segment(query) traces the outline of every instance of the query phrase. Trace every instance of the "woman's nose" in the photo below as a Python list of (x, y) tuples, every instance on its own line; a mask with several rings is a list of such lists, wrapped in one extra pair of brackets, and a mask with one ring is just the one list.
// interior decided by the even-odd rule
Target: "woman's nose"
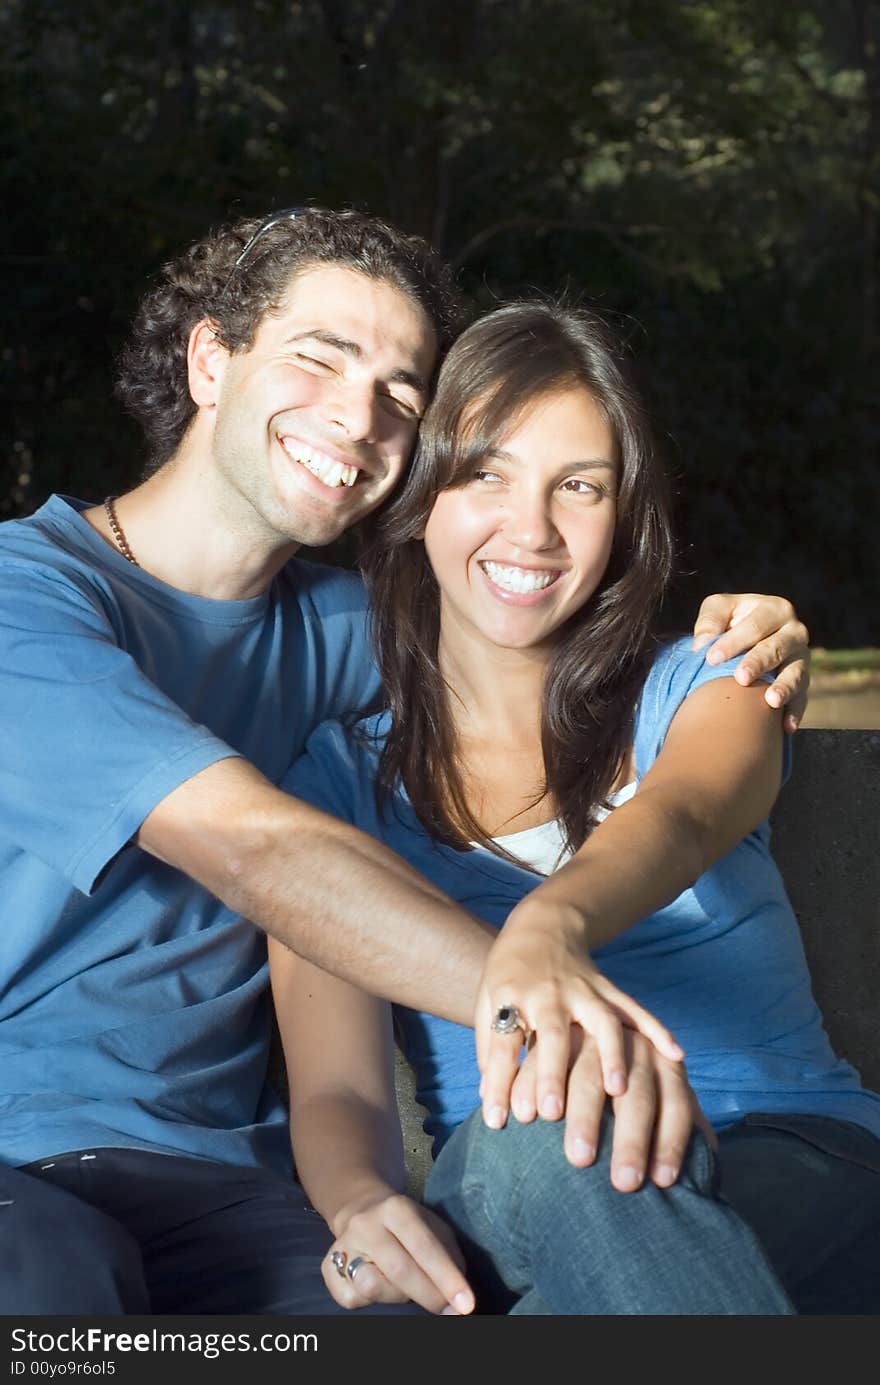
[(542, 493), (524, 491), (519, 493), (512, 492), (507, 498), (503, 530), (506, 538), (512, 545), (530, 551), (538, 551), (554, 546), (558, 541), (558, 535), (546, 497)]

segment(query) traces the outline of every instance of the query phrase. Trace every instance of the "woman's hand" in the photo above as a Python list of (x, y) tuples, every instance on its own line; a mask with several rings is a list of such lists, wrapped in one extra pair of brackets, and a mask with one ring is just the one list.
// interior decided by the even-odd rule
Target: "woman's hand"
[[(584, 943), (584, 922), (580, 911), (541, 907), (540, 890), (520, 903), (510, 914), (488, 957), (479, 995), (475, 1020), (477, 1058), (482, 1076), (480, 1089), (485, 1122), (496, 1129), (505, 1123), (522, 1045), (527, 1033), (535, 1033), (534, 1076), (536, 1112), (545, 1119), (561, 1118), (581, 1076), (573, 1068), (574, 1086), (569, 1075), (571, 1064), (571, 1025), (578, 1025), (594, 1039), (605, 1094), (620, 1097), (627, 1089), (629, 1061), (624, 1029), (638, 1030), (668, 1061), (680, 1061), (684, 1055), (667, 1027), (605, 977), (594, 964)], [(502, 1007), (516, 1007), (524, 1030), (501, 1034), (492, 1029), (492, 1019)]]
[[(718, 1143), (689, 1083), (684, 1063), (663, 1057), (645, 1036), (625, 1027), (623, 1036), (628, 1075), (626, 1093), (612, 1099), (614, 1118), (611, 1159), (611, 1183), (621, 1192), (636, 1191), (648, 1176), (658, 1187), (669, 1187), (677, 1180), (694, 1125), (700, 1125), (713, 1147)], [(602, 1114), (607, 1099), (596, 1042), (577, 1025), (571, 1027), (571, 1063), (566, 1101), (564, 1148), (570, 1164), (585, 1168), (594, 1162), (598, 1153)], [(532, 1046), (518, 1070), (511, 1091), (511, 1109), (519, 1122), (528, 1123), (536, 1118), (538, 1106), (537, 1086), (538, 1074), (537, 1049)]]
[[(371, 1303), (400, 1303), (412, 1301), (434, 1314), (471, 1314), (476, 1302), (463, 1272), (464, 1261), (451, 1229), (440, 1217), (402, 1194), (384, 1190), (355, 1207), (342, 1209), (333, 1220), (336, 1238), (321, 1266), (326, 1286), (336, 1302), (346, 1309), (362, 1308)], [(357, 1257), (361, 1259), (352, 1278), (344, 1271)], [(345, 1257), (338, 1269), (331, 1256), (336, 1252)]]
[(793, 734), (798, 728), (807, 704), (810, 656), (808, 630), (799, 619), (791, 602), (783, 598), (752, 593), (724, 594), (709, 595), (702, 603), (694, 629), (694, 648), (699, 649), (720, 635), (707, 657), (709, 663), (717, 663), (747, 652), (733, 676), (746, 687), (764, 674), (777, 670), (775, 681), (767, 686), (764, 696), (769, 705), (777, 709), (787, 707), (782, 729)]

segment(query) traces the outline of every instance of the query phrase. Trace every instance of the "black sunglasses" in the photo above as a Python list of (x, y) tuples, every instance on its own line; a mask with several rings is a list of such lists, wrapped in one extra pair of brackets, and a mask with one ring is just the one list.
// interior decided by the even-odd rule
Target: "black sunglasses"
[(264, 220), (246, 243), (236, 260), (224, 285), (218, 297), (218, 302), (222, 302), (234, 277), (250, 254), (253, 248), (257, 243), (269, 230), (285, 221), (293, 221), (310, 209), (299, 206), (281, 210), (271, 214)]

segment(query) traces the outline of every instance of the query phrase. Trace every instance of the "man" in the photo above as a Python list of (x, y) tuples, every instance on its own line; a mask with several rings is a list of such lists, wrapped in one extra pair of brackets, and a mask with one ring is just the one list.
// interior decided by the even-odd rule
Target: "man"
[[(285, 1110), (264, 1084), (269, 1026), (263, 929), (322, 966), (392, 999), (470, 1024), (484, 967), (484, 1003), (497, 1008), (509, 963), (482, 927), (384, 848), (276, 788), (315, 724), (360, 707), (378, 690), (364, 626), (365, 598), (356, 577), (296, 560), (300, 545), (325, 545), (380, 504), (399, 480), (412, 450), (438, 358), (456, 328), (448, 270), (426, 245), (358, 214), (312, 210), (237, 225), (192, 246), (144, 301), (122, 369), (122, 397), (145, 424), (153, 455), (149, 477), (129, 494), (93, 507), (54, 496), (34, 517), (4, 525), (0, 540), (0, 704), (3, 714), (1, 875), (5, 913), (0, 1020), (0, 1209), (7, 1235), (0, 1289), (4, 1312), (333, 1312), (316, 1270), (330, 1237), (291, 1178)], [(717, 597), (697, 630), (710, 636), (750, 609), (724, 643), (725, 657), (764, 635), (749, 661), (753, 674), (803, 652), (804, 634), (787, 603)], [(635, 1038), (635, 1058), (664, 1099), (663, 1160), (679, 1160), (692, 1121), (683, 1069)], [(646, 1168), (654, 1113), (619, 1095), (616, 1158)], [(542, 1096), (565, 1098), (566, 1052), (544, 1071)], [(797, 688), (799, 667), (783, 672), (770, 693), (782, 702)], [(568, 1019), (564, 1004), (544, 1015), (549, 1027)]]

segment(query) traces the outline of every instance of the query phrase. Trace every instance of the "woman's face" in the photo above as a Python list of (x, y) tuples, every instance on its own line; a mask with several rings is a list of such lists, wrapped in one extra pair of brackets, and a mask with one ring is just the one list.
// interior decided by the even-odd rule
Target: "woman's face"
[(424, 543), (440, 589), (444, 636), (457, 627), (495, 646), (514, 649), (550, 648), (555, 633), (594, 593), (607, 567), (615, 530), (617, 474), (613, 433), (591, 394), (580, 385), (537, 400), (483, 460), (469, 482), (439, 494), (426, 525)]

